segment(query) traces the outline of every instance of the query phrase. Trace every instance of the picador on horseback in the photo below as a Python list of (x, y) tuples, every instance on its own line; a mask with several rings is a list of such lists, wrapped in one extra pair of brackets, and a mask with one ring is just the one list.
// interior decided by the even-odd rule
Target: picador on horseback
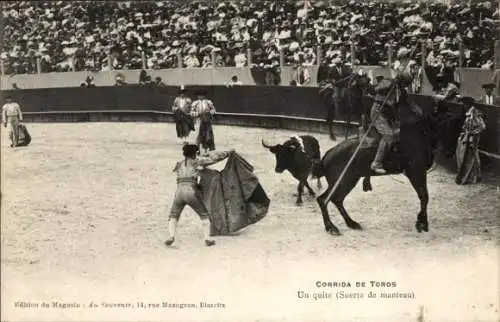
[(362, 138), (350, 138), (326, 151), (320, 162), (314, 163), (312, 174), (316, 178), (326, 177), (329, 188), (316, 199), (321, 210), (324, 227), (327, 232), (334, 235), (339, 235), (340, 231), (331, 221), (327, 205), (330, 201), (335, 205), (349, 228), (354, 229), (362, 229), (360, 225), (350, 217), (343, 204), (345, 199), (357, 184), (359, 180), (363, 178), (363, 191), (371, 191), (370, 177), (376, 175), (404, 174), (416, 192), (420, 201), (420, 210), (417, 216), (415, 227), (418, 232), (429, 231), (427, 208), (429, 200), (427, 184), (427, 172), (432, 166), (434, 159), (434, 151), (439, 144), (444, 144), (438, 129), (443, 125), (441, 115), (443, 111), (439, 109), (428, 109), (424, 111), (412, 101), (407, 92), (407, 87), (411, 84), (412, 78), (407, 65), (410, 55), (409, 50), (404, 49), (397, 52), (401, 67), (395, 70), (395, 77), (391, 79), (382, 79), (375, 87), (375, 95), (370, 114), (372, 124)]
[(418, 116), (422, 116), (422, 110), (417, 106), (408, 100), (408, 93), (406, 88), (411, 85), (412, 77), (407, 66), (410, 50), (403, 47), (398, 53), (398, 58), (401, 62), (400, 68), (396, 70), (396, 75), (394, 79), (384, 79), (375, 86), (375, 93), (374, 102), (371, 108), (370, 117), (374, 127), (381, 136), (375, 157), (371, 165), (371, 169), (376, 173), (381, 174), (387, 173), (383, 166), (383, 161), (392, 144), (399, 134), (399, 120), (397, 107), (401, 104), (405, 104)]

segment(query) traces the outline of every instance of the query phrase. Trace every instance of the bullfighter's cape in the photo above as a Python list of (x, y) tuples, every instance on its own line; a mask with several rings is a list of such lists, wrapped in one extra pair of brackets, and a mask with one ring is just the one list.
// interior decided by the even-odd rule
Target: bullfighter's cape
[(25, 125), (23, 124), (19, 124), (19, 133), (18, 146), (25, 146), (29, 145), (31, 141), (31, 137)]
[(235, 152), (231, 153), (223, 170), (221, 172), (211, 169), (206, 169), (200, 172), (200, 185), (203, 192), (203, 199), (208, 211), (209, 211), (211, 224), (211, 232), (213, 236), (227, 235), (259, 221), (266, 216), (269, 208), (270, 202), (256, 175), (253, 172), (253, 167), (248, 162)]
[(195, 131), (194, 122), (191, 116), (177, 109), (174, 113), (174, 119), (176, 123), (176, 129), (177, 137), (179, 138), (183, 138), (189, 135), (191, 131)]

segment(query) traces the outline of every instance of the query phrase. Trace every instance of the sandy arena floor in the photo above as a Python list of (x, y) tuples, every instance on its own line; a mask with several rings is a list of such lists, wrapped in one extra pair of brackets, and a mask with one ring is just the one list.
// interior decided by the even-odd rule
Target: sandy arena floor
[[(324, 230), (319, 210), (314, 199), (306, 195), (303, 207), (295, 206), (296, 183), (290, 174), (274, 174), (274, 156), (260, 145), (262, 137), (284, 140), (295, 132), (223, 126), (215, 127), (217, 147), (222, 150), (234, 148), (252, 164), (271, 201), (269, 216), (235, 236), (218, 238), (216, 247), (208, 248), (202, 244), (202, 232), (198, 217), (188, 208), (181, 217), (178, 242), (174, 248), (165, 248), (163, 242), (167, 235), (168, 212), (175, 187), (172, 170), (175, 162), (181, 159), (181, 141), (174, 139), (175, 131), (173, 124), (111, 123), (82, 123), (78, 124), (27, 124), (34, 140), (28, 148), (9, 149), (5, 131), (2, 127), (2, 213), (1, 218), (2, 320), (123, 321), (147, 320), (198, 321), (417, 321), (421, 309), (424, 317), (421, 321), (499, 321), (498, 269), (500, 193), (496, 184), (456, 186), (453, 174), (437, 169), (429, 175), (430, 202), (429, 207), (430, 233), (418, 234), (414, 229), (419, 200), (404, 176), (372, 178), (374, 191), (365, 193), (359, 184), (347, 199), (346, 206), (352, 217), (364, 226), (364, 231), (349, 231), (335, 208), (330, 206), (332, 219), (345, 235), (338, 237), (329, 236)], [(415, 299), (379, 299), (365, 298), (369, 292), (414, 292)], [(351, 288), (317, 287), (316, 281), (351, 282)], [(364, 299), (335, 299), (338, 291), (365, 293)], [(15, 308), (16, 301), (49, 304), (49, 308)], [(162, 302), (198, 304), (197, 308), (162, 308)], [(394, 288), (370, 287), (369, 281), (397, 282)], [(81, 308), (52, 308), (54, 301), (62, 303), (78, 303)], [(317, 134), (324, 153), (333, 143), (325, 136)], [(199, 308), (199, 302), (223, 303), (226, 308)], [(131, 303), (131, 308), (108, 308), (105, 303)], [(314, 293), (332, 293), (331, 299), (314, 299)], [(298, 298), (298, 290), (310, 293), (310, 299)], [(356, 288), (355, 283), (365, 281), (366, 288)], [(91, 302), (100, 306), (90, 309)]]

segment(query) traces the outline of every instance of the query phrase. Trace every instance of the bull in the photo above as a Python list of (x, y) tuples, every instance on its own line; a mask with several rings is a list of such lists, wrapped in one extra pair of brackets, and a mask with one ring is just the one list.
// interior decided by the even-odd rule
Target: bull
[[(297, 189), (298, 193), (296, 204), (298, 205), (302, 204), (302, 197), (304, 186), (308, 189), (310, 195), (315, 196), (314, 192), (307, 181), (314, 165), (321, 160), (321, 156), (319, 142), (312, 136), (308, 135), (292, 137), (282, 144), (272, 145), (266, 144), (263, 139), (261, 144), (276, 156), (276, 162), (275, 171), (278, 173), (282, 173), (287, 169), (299, 182)], [(317, 178), (317, 182), (318, 188), (321, 188), (321, 183), (320, 178)]]

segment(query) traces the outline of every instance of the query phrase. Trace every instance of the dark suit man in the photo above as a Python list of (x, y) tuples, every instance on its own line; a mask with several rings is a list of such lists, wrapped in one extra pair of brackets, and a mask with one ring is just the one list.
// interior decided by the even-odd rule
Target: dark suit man
[(341, 108), (347, 103), (345, 102), (346, 94), (347, 84), (349, 80), (349, 76), (352, 74), (352, 70), (348, 67), (343, 65), (341, 59), (337, 57), (331, 62), (335, 65), (330, 69), (330, 78), (333, 84), (333, 99), (336, 119), (345, 118), (345, 117), (341, 112)]
[(485, 84), (481, 87), (483, 87), (484, 91), (481, 101), (483, 104), (492, 105), (496, 105), (498, 100), (497, 96), (493, 91), (495, 88), (495, 84)]
[(333, 129), (334, 110), (333, 95), (333, 87), (331, 78), (331, 67), (328, 63), (328, 59), (324, 59), (320, 65), (318, 69), (317, 79), (317, 83), (319, 86), (319, 94), (321, 98), (322, 102), (327, 113), (326, 119), (329, 129), (330, 139), (335, 140), (336, 138)]

